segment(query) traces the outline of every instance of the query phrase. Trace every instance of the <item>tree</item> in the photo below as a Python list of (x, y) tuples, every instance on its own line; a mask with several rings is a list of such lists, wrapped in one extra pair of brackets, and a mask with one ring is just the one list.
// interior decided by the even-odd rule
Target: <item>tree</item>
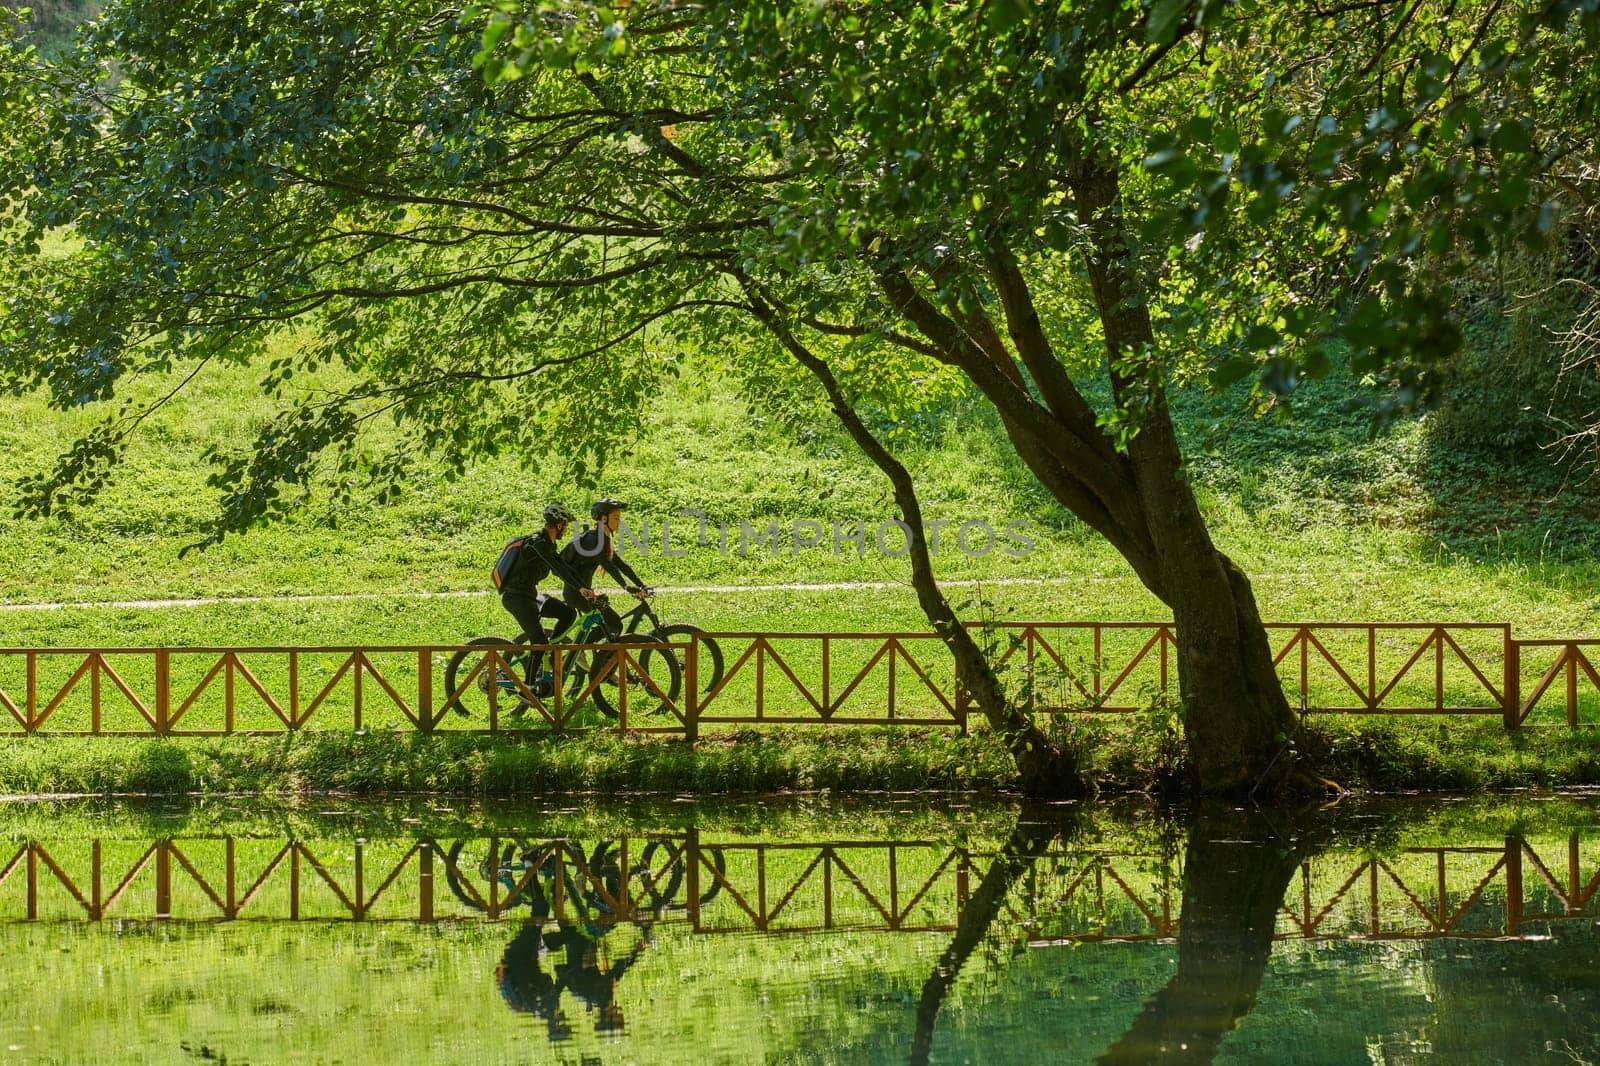
[[(1597, 0), (1368, 0), (1288, 6), (1244, 0), (1078, 0), (1045, 9), (1014, 0), (979, 3), (554, 3), (459, 11), (410, 1), (383, 12), (343, 0), (283, 5), (124, 0), (108, 9), (80, 53), (41, 69), (13, 49), (5, 65), (39, 94), (36, 121), (10, 125), (5, 198), (15, 220), (12, 315), (0, 336), (0, 372), (12, 390), (47, 386), (62, 405), (108, 399), (125, 375), (246, 357), (265, 336), (298, 321), (320, 325), (323, 342), (271, 368), (267, 388), (335, 359), (363, 382), (343, 395), (294, 406), (223, 464), (227, 531), (283, 511), (324, 450), (350, 458), (363, 422), (392, 414), (414, 437), (369, 475), (392, 485), (416, 449), (463, 460), (561, 432), (592, 471), (612, 443), (601, 413), (569, 399), (595, 389), (614, 411), (639, 406), (684, 356), (644, 345), (646, 332), (710, 341), (766, 392), (778, 381), (828, 407), (889, 479), (908, 527), (914, 588), (980, 710), (1008, 738), (1029, 792), (1078, 792), (1084, 783), (1072, 752), (1055, 751), (933, 580), (914, 482), (861, 405), (905, 412), (934, 389), (975, 388), (993, 405), (1016, 452), (1052, 497), (1109, 540), (1174, 615), (1186, 736), (1199, 788), (1244, 792), (1276, 768), (1293, 727), (1247, 576), (1213, 544), (1186, 477), (1166, 395), (1255, 376), (1258, 402), (1277, 406), (1344, 341), (1398, 409), (1429, 398), (1436, 364), (1456, 346), (1448, 279), (1507, 240), (1540, 240), (1560, 206), (1540, 179), (1551, 160), (1594, 145)], [(92, 491), (142, 413), (125, 408), (29, 486), (44, 511)], [(47, 262), (24, 255), (46, 227), (71, 227), (82, 247)], [(533, 401), (542, 417), (514, 423), (501, 412)]]

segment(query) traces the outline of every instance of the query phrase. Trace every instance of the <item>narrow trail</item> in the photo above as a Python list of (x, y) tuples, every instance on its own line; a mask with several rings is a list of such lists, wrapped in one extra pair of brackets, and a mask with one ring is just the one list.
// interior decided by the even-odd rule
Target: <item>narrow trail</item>
[[(151, 609), (206, 606), (227, 604), (345, 602), (352, 601), (449, 599), (494, 596), (493, 590), (459, 590), (455, 591), (266, 595), (224, 597), (21, 603), (0, 604), (0, 612), (45, 611), (88, 608)], [(676, 594), (799, 591), (839, 591), (911, 588), (910, 581), (857, 581), (853, 582), (670, 586), (656, 586), (657, 593)], [(943, 587), (1060, 584), (1079, 582), (1103, 582), (1125, 580), (1121, 578), (1001, 578), (989, 580), (954, 580), (941, 583)]]
[[(394, 592), (266, 595), (219, 597), (18, 603), (0, 603), (0, 612), (32, 612), (77, 609), (158, 609), (263, 603), (302, 603), (419, 600), (486, 597), (495, 595), (491, 590), (459, 590), (436, 592)], [(665, 594), (768, 592), (860, 591), (911, 588), (910, 581), (852, 581), (850, 582), (658, 586), (655, 591)], [(988, 579), (960, 579), (940, 582), (942, 588), (1103, 584), (1136, 580), (1130, 576), (1014, 577)], [(1301, 572), (1252, 574), (1253, 581), (1306, 577)], [(1360, 571), (1347, 573), (1346, 577), (1382, 576), (1388, 571)]]

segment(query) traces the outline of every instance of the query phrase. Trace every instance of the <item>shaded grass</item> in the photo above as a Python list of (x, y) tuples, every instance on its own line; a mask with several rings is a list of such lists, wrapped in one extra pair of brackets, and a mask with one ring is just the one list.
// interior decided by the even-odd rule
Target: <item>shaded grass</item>
[[(15, 794), (110, 793), (162, 794), (256, 792), (284, 794), (332, 792), (354, 795), (425, 793), (502, 797), (587, 793), (746, 794), (794, 791), (861, 792), (904, 791), (1000, 794), (1015, 790), (1015, 768), (998, 737), (982, 729), (965, 738), (951, 729), (784, 729), (726, 734), (694, 744), (635, 735), (590, 733), (560, 738), (523, 738), (459, 735), (305, 733), (277, 738), (33, 738), (0, 743), (0, 792)], [(1600, 786), (1600, 731), (1527, 728), (1507, 735), (1497, 724), (1311, 718), (1297, 740), (1300, 767), (1346, 789), (1362, 791), (1453, 791)], [(1146, 722), (1125, 718), (1087, 722), (1079, 717), (1072, 726), (1102, 791), (1168, 793), (1183, 771), (1182, 752)]]
[(491, 796), (585, 792), (756, 793), (792, 790), (891, 791), (926, 790), (996, 792), (1008, 787), (1014, 772), (1004, 748), (992, 739), (965, 739), (939, 731), (780, 731), (731, 736), (697, 745), (602, 733), (535, 739), (457, 735), (315, 733), (273, 738), (33, 738), (0, 744), (0, 792), (19, 794), (79, 793), (330, 792), (357, 794), (420, 792)]

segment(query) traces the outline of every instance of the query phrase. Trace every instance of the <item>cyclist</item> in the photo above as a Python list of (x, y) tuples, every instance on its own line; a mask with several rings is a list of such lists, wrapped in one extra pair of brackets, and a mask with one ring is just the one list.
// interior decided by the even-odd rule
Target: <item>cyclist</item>
[[(593, 599), (593, 590), (589, 588), (597, 568), (604, 568), (630, 596), (642, 597), (650, 592), (643, 581), (616, 551), (614, 539), (626, 503), (610, 497), (604, 497), (592, 504), (590, 512), (597, 525), (580, 533), (561, 551), (560, 558), (572, 572), (572, 578), (565, 578), (563, 593), (567, 605), (575, 609), (584, 608), (584, 599)], [(611, 640), (621, 635), (622, 624), (620, 616), (609, 605), (601, 604), (600, 608)]]
[[(596, 597), (586, 577), (572, 567), (556, 546), (575, 516), (561, 504), (551, 504), (543, 511), (544, 527), (524, 540), (502, 586), (501, 603), (533, 644), (542, 645), (560, 637), (577, 617), (576, 609)], [(549, 695), (553, 681), (539, 670), (544, 652), (536, 649), (532, 654), (531, 674), (534, 678), (535, 695)], [(537, 583), (552, 573), (562, 581), (566, 593), (565, 602), (537, 591)], [(554, 620), (554, 631), (547, 634), (543, 624), (544, 617)]]

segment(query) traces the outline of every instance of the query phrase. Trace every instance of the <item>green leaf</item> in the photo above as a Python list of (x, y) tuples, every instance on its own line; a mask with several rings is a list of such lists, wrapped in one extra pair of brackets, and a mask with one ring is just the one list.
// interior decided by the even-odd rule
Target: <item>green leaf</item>
[(998, 33), (1005, 33), (1025, 21), (1031, 13), (1030, 0), (990, 0), (988, 11), (988, 21), (991, 28)]
[(1256, 363), (1248, 358), (1240, 357), (1227, 360), (1215, 366), (1211, 373), (1211, 383), (1216, 390), (1225, 390), (1245, 378), (1255, 370)]
[(1182, 148), (1175, 145), (1152, 152), (1143, 161), (1143, 167), (1146, 171), (1159, 174), (1172, 172), (1190, 166)]
[(1184, 18), (1188, 4), (1187, 0), (1151, 0), (1146, 25), (1146, 41), (1159, 45), (1169, 44), (1176, 39), (1180, 25)]

